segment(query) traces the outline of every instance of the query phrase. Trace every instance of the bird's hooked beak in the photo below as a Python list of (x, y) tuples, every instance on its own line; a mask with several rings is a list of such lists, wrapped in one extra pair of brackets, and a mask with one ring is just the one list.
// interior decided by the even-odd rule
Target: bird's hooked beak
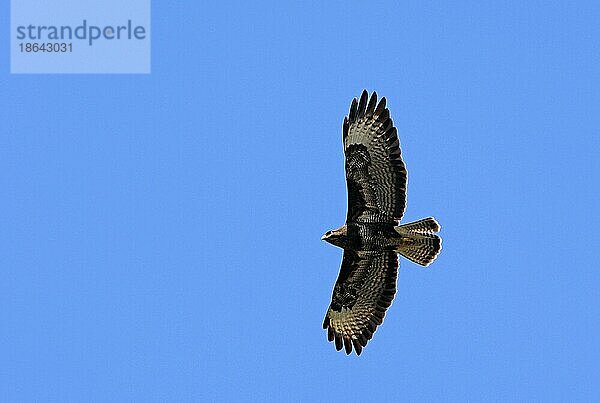
[(325, 239), (327, 238), (325, 234), (321, 237), (322, 242), (323, 241), (327, 240)]

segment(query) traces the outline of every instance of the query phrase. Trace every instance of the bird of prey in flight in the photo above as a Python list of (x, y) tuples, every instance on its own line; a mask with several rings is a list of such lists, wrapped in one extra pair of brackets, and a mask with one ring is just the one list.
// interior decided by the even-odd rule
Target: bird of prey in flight
[(398, 270), (398, 254), (422, 266), (427, 266), (433, 262), (441, 250), (441, 238), (435, 235), (441, 228), (433, 217), (405, 224), (399, 225), (405, 209), (406, 199), (407, 171), (402, 159), (397, 133), (387, 108), (385, 96), (378, 104), (375, 91), (369, 99), (366, 89), (358, 101), (354, 97), (349, 113), (343, 123), (343, 141), (348, 202), (346, 223), (340, 228), (326, 232), (322, 239), (344, 250), (340, 272), (333, 290), (332, 299), (323, 323), (329, 341), (334, 341), (337, 350), (345, 349), (346, 354), (351, 354), (353, 347), (358, 356), (372, 337), (378, 325), (382, 324), (385, 314), (395, 295)]

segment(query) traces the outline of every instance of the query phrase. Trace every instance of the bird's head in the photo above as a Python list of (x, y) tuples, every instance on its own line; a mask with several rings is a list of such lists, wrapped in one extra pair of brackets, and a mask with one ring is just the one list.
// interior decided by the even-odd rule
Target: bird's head
[(345, 225), (337, 229), (328, 231), (320, 239), (337, 246), (343, 247), (345, 243), (347, 234), (347, 228)]

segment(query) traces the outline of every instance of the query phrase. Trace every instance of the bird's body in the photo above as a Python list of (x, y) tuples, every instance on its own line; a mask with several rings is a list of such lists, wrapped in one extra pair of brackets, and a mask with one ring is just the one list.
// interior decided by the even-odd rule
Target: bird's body
[(374, 92), (369, 101), (367, 92), (363, 91), (359, 102), (354, 98), (348, 117), (344, 119), (343, 135), (348, 202), (346, 224), (337, 229), (327, 232), (322, 239), (343, 249), (344, 253), (340, 272), (333, 291), (332, 300), (322, 327), (328, 330), (328, 341), (335, 341), (336, 349), (344, 348), (348, 355), (354, 349), (358, 355), (382, 322), (386, 311), (395, 296), (399, 254), (423, 266), (429, 265), (437, 256), (441, 248), (441, 239), (435, 234), (440, 228), (437, 222), (431, 217), (411, 223), (398, 225), (405, 210), (407, 174), (401, 155), (397, 133), (389, 114), (384, 97), (377, 105), (377, 96)]
[(331, 243), (343, 249), (348, 249), (369, 251), (390, 250), (395, 250), (401, 240), (398, 233), (394, 229), (394, 225), (385, 223), (350, 223), (336, 230), (344, 234), (335, 239)]

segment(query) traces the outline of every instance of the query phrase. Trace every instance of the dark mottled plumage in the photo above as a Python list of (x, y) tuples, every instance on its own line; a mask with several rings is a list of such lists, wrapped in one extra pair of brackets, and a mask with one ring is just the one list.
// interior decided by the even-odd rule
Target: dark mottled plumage
[(338, 229), (326, 232), (323, 239), (344, 249), (344, 253), (340, 272), (333, 291), (332, 300), (323, 324), (329, 341), (334, 341), (337, 350), (344, 348), (348, 355), (354, 349), (358, 356), (372, 337), (378, 325), (382, 324), (386, 312), (395, 296), (398, 265), (397, 253), (425, 267), (435, 259), (441, 248), (441, 239), (435, 234), (441, 228), (432, 217), (415, 222), (398, 226), (406, 205), (407, 172), (403, 163), (397, 133), (383, 97), (378, 104), (376, 92), (369, 98), (365, 89), (359, 100), (353, 99), (348, 117), (343, 120), (343, 138), (348, 201), (346, 224)]

